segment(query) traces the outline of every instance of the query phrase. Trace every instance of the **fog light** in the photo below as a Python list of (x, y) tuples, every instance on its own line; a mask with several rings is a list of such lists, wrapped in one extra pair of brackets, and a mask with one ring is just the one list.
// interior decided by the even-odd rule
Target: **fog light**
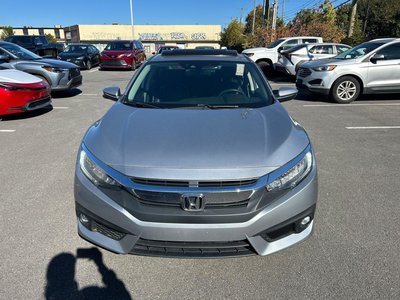
[(89, 223), (89, 219), (85, 214), (81, 213), (79, 215), (79, 219), (81, 223), (85, 225)]
[(300, 224), (303, 226), (307, 225), (311, 220), (310, 216), (308, 216), (302, 219)]

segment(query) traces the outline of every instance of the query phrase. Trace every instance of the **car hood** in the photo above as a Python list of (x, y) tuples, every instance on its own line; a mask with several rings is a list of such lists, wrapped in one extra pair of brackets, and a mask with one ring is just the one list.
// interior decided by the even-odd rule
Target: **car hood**
[(265, 48), (251, 48), (247, 49), (241, 52), (244, 53), (252, 53), (267, 52), (271, 52), (275, 51), (273, 49)]
[(201, 109), (157, 109), (135, 108), (117, 102), (107, 113), (103, 119), (89, 129), (83, 141), (87, 148), (99, 159), (113, 168), (127, 175), (146, 178), (161, 179), (224, 180), (260, 177), (283, 165), (298, 155), (309, 143), (308, 137), (301, 126), (295, 125), (281, 104), (277, 102), (267, 107), (256, 109), (221, 109), (217, 110)]
[(0, 70), (0, 82), (7, 83), (24, 83), (22, 84), (29, 83), (36, 83), (41, 81), (41, 79), (37, 77), (21, 71), (9, 69), (10, 70)]
[(59, 57), (62, 58), (66, 59), (69, 58), (75, 58), (79, 57), (86, 56), (86, 53), (82, 52), (75, 52), (71, 53), (63, 52), (59, 54)]
[(34, 66), (41, 66), (45, 65), (53, 67), (66, 69), (77, 68), (77, 66), (76, 65), (65, 61), (53, 59), (37, 59), (33, 60), (18, 60), (14, 61), (11, 65), (17, 66), (15, 65)]
[(101, 55), (116, 56), (123, 54), (130, 53), (132, 53), (133, 50), (116, 51), (112, 50), (103, 50), (101, 53)]
[(347, 65), (356, 63), (358, 61), (355, 59), (337, 59), (334, 57), (330, 57), (332, 58), (328, 58), (310, 61), (303, 64), (302, 63), (302, 67), (305, 67), (310, 68), (318, 66), (331, 64), (340, 65)]

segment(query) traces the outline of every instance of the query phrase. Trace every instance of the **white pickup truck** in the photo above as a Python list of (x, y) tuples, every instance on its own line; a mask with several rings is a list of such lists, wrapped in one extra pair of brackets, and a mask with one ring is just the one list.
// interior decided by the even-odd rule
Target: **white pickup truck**
[(299, 37), (291, 37), (281, 38), (275, 41), (270, 44), (265, 48), (252, 48), (244, 50), (242, 53), (246, 55), (255, 62), (256, 62), (262, 71), (266, 74), (273, 68), (273, 65), (278, 61), (279, 51), (290, 49), (290, 48), (299, 44), (310, 43), (322, 43), (323, 39), (321, 37), (301, 36)]

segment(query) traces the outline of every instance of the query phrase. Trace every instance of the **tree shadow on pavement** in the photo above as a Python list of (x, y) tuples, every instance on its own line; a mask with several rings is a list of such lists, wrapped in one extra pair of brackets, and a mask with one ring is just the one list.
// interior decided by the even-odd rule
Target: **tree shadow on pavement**
[[(45, 290), (45, 300), (70, 300), (113, 299), (130, 300), (132, 299), (123, 282), (117, 278), (115, 272), (104, 265), (101, 252), (96, 248), (89, 248), (87, 249), (81, 248), (77, 250), (77, 255), (75, 256), (70, 253), (62, 253), (52, 258), (47, 269), (47, 284)], [(88, 259), (92, 261), (96, 264), (98, 270), (101, 275), (104, 286), (105, 287), (91, 286), (80, 289), (76, 280), (75, 279), (75, 268), (78, 258)]]

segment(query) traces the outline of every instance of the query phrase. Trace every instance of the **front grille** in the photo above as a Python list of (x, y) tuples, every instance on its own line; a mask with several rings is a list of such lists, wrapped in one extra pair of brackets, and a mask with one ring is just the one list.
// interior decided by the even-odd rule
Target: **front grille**
[(27, 107), (29, 110), (32, 109), (37, 108), (35, 107), (41, 106), (47, 103), (50, 104), (50, 97), (45, 98), (40, 100), (30, 102)]
[(127, 65), (125, 61), (117, 60), (102, 60), (102, 65), (105, 66), (125, 66)]
[(301, 77), (305, 77), (309, 76), (312, 72), (309, 68), (300, 68), (298, 72), (298, 76)]
[(216, 257), (239, 256), (255, 255), (256, 253), (250, 244), (245, 240), (241, 241), (219, 242), (180, 242), (160, 241), (148, 240), (140, 238), (130, 252), (132, 254), (140, 255), (157, 256), (180, 257)]
[(100, 233), (112, 239), (117, 240), (121, 240), (125, 235), (126, 234), (112, 229), (108, 227), (93, 220), (92, 219), (91, 225), (91, 229), (92, 231)]
[(161, 180), (149, 179), (133, 177), (131, 179), (134, 183), (146, 185), (160, 186), (181, 187), (200, 187), (204, 188), (227, 187), (240, 187), (244, 186), (251, 185), (257, 182), (257, 179), (249, 179), (233, 181), (188, 181), (166, 180)]
[(78, 68), (72, 68), (74, 69), (70, 69), (70, 78), (72, 78), (76, 77), (80, 75), (80, 69)]

